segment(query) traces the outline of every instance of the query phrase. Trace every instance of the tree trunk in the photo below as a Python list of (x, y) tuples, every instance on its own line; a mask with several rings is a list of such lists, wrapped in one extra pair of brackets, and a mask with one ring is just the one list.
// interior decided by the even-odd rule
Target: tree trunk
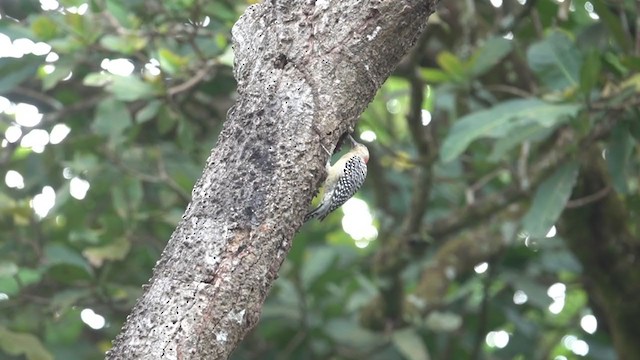
[[(605, 197), (581, 207), (566, 211), (563, 220), (562, 234), (571, 249), (583, 266), (585, 287), (591, 304), (600, 322), (599, 327), (604, 327), (606, 332), (610, 335), (618, 358), (622, 360), (638, 359), (640, 355), (640, 331), (634, 320), (640, 318), (640, 307), (637, 302), (640, 297), (640, 241), (637, 223), (630, 216), (630, 212), (621, 198), (612, 190)], [(601, 158), (600, 150), (596, 149), (589, 154), (588, 160), (584, 161), (578, 183), (574, 192), (575, 198), (585, 198), (594, 194), (608, 186), (605, 167)]]
[(273, 0), (249, 7), (233, 28), (235, 68), (239, 97), (228, 118), (200, 179), (193, 189), (191, 202), (155, 268), (153, 276), (107, 355), (107, 359), (223, 359), (228, 357), (238, 343), (258, 321), (262, 304), (290, 247), (311, 199), (320, 182), (328, 155), (322, 148), (333, 149), (340, 136), (355, 124), (357, 118), (374, 96), (376, 91), (422, 32), (429, 15), (434, 12), (436, 0), (374, 1), (351, 0), (283, 1)]

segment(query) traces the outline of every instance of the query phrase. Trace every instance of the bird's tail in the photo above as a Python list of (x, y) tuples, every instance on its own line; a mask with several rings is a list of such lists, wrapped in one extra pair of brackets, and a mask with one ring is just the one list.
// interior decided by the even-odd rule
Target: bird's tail
[(327, 208), (329, 207), (324, 204), (321, 204), (313, 210), (306, 214), (304, 218), (304, 222), (306, 222), (313, 218), (317, 218), (321, 221), (328, 215)]

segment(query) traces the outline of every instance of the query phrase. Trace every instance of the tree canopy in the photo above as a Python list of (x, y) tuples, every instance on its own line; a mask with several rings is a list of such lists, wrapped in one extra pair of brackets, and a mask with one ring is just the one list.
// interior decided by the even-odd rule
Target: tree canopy
[[(640, 295), (639, 167), (640, 105), (640, 9), (635, 1), (494, 0), (473, 2), (442, 1), (416, 45), (382, 86), (357, 125), (356, 136), (370, 149), (369, 175), (361, 192), (322, 222), (311, 221), (300, 229), (263, 307), (259, 324), (231, 356), (235, 359), (568, 359), (577, 356), (596, 359), (634, 359), (640, 356), (637, 299)], [(231, 27), (252, 2), (212, 0), (148, 1), (99, 0), (11, 0), (0, 3), (0, 174), (4, 180), (0, 192), (0, 357), (11, 359), (102, 359), (132, 308), (191, 197), (191, 193), (237, 95), (232, 69)]]

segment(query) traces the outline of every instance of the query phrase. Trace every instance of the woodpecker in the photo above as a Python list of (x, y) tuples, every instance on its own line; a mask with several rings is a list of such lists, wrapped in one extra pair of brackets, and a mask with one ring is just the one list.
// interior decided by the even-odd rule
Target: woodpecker
[(323, 186), (324, 188), (324, 194), (321, 202), (319, 206), (305, 216), (305, 222), (313, 218), (317, 218), (321, 221), (331, 212), (343, 205), (346, 201), (352, 197), (363, 184), (367, 174), (367, 163), (369, 159), (369, 153), (367, 147), (360, 143), (356, 142), (352, 135), (347, 135), (352, 145), (352, 149), (344, 155), (331, 167), (330, 162), (331, 156), (328, 160), (326, 166), (327, 176)]

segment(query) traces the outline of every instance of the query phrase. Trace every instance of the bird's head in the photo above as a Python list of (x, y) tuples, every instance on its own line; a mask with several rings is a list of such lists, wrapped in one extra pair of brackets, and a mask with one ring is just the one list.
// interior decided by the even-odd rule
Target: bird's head
[(363, 158), (365, 163), (368, 163), (369, 157), (369, 152), (367, 147), (363, 144), (358, 142), (350, 135), (348, 137), (351, 142), (352, 146), (352, 151), (356, 153)]

